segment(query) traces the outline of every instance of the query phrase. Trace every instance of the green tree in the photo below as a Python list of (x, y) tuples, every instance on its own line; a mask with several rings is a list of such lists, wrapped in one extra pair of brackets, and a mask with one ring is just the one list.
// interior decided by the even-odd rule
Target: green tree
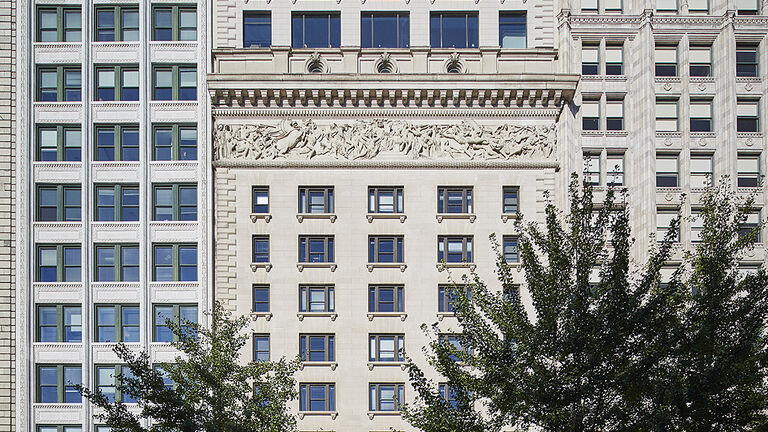
[[(298, 360), (290, 361), (283, 359), (273, 362), (242, 362), (240, 357), (248, 336), (243, 332), (249, 320), (245, 315), (236, 319), (217, 302), (209, 315), (210, 327), (188, 322), (180, 324), (167, 321), (177, 340), (172, 343), (181, 353), (174, 363), (161, 364), (158, 369), (151, 363), (148, 353), (134, 354), (126, 345), (118, 344), (114, 350), (131, 372), (122, 376), (117, 387), (118, 391), (138, 399), (138, 413), (121, 402), (112, 402), (98, 390), (79, 387), (80, 393), (105, 412), (96, 416), (116, 432), (278, 432), (297, 430), (295, 418), (288, 412), (287, 403), (297, 396), (294, 374), (298, 367)], [(151, 426), (143, 426), (141, 419), (151, 419)], [(170, 379), (173, 385), (167, 385), (163, 378)]]

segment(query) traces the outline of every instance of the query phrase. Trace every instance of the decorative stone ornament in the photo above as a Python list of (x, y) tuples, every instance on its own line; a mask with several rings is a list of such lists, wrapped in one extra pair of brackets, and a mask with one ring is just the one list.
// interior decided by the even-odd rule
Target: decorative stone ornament
[(316, 73), (323, 74), (330, 73), (330, 68), (327, 62), (319, 52), (315, 51), (307, 60), (305, 64), (305, 68), (307, 73)]
[(444, 63), (444, 68), (447, 73), (466, 73), (466, 68), (465, 64), (461, 58), (459, 53), (454, 51), (450, 56)]
[(375, 68), (378, 73), (397, 73), (398, 69), (397, 64), (388, 52), (383, 52), (380, 56), (375, 63)]

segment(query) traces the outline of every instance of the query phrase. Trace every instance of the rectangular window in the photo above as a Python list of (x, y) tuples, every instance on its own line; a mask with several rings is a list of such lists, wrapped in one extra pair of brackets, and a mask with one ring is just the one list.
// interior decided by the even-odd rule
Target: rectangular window
[(335, 361), (335, 349), (334, 342), (335, 338), (333, 334), (301, 334), (299, 337), (299, 349), (301, 360), (307, 362), (331, 362)]
[(271, 46), (271, 16), (270, 12), (249, 11), (243, 11), (243, 47), (265, 48)]
[(455, 310), (455, 303), (457, 299), (457, 291), (463, 291), (467, 297), (471, 297), (471, 291), (467, 285), (454, 285), (440, 284), (438, 287), (438, 312), (445, 313), (453, 313)]
[(98, 282), (113, 281), (138, 282), (140, 270), (139, 263), (139, 249), (138, 245), (95, 245), (96, 265), (94, 280)]
[(335, 12), (315, 12), (311, 13), (305, 12), (294, 12), (292, 15), (292, 48), (339, 48), (341, 31), (340, 28), (340, 14)]
[(299, 262), (304, 263), (330, 263), (334, 262), (334, 236), (299, 236)]
[(253, 334), (253, 360), (259, 362), (270, 361), (270, 336), (267, 334)]
[(503, 198), (503, 206), (502, 213), (507, 214), (517, 214), (519, 211), (519, 187), (515, 186), (506, 186), (502, 188)]
[(655, 51), (655, 74), (657, 77), (678, 76), (677, 65), (677, 46), (656, 46)]
[(268, 263), (270, 259), (269, 252), (269, 236), (253, 236), (252, 241), (252, 263)]
[(171, 329), (167, 324), (169, 320), (179, 326), (180, 326), (183, 332), (192, 332), (191, 324), (196, 324), (198, 321), (198, 309), (197, 305), (183, 305), (175, 304), (173, 305), (154, 305), (153, 324), (153, 342), (172, 342), (178, 339)]
[(368, 210), (369, 213), (404, 213), (404, 191), (403, 187), (369, 187), (368, 192), (369, 199)]
[(454, 213), (465, 214), (473, 212), (472, 187), (438, 187), (438, 192), (437, 213), (442, 214)]
[(581, 52), (582, 54), (582, 75), (599, 75), (599, 45), (584, 45)]
[(252, 195), (253, 213), (269, 213), (269, 188), (265, 186), (263, 187), (258, 187), (254, 186), (252, 189)]
[(759, 228), (761, 224), (761, 220), (760, 211), (754, 211), (747, 213), (746, 219), (740, 227), (739, 232), (739, 236), (742, 237), (748, 236), (755, 232), (755, 237), (751, 242), (757, 243), (761, 242), (761, 233)]
[(606, 172), (606, 180), (608, 186), (620, 186), (624, 185), (624, 154), (608, 154), (607, 157)]
[(599, 11), (599, 4), (598, 0), (581, 0), (581, 11), (584, 13), (598, 13)]
[(760, 132), (759, 121), (759, 100), (737, 100), (737, 132)]
[(37, 342), (56, 342), (77, 343), (82, 342), (82, 314), (80, 305), (38, 305), (36, 309), (37, 311)]
[(400, 411), (400, 407), (405, 403), (405, 385), (402, 383), (372, 383), (369, 387), (369, 410), (373, 412), (396, 412)]
[(711, 155), (691, 155), (690, 162), (691, 177), (690, 175), (691, 188), (696, 189), (702, 189), (712, 185), (713, 174), (712, 157)]
[(404, 348), (404, 335), (400, 334), (373, 334), (369, 336), (369, 361), (376, 362), (403, 362), (405, 357)]
[(37, 127), (37, 161), (58, 161), (77, 162), (81, 161), (81, 153), (82, 141), (81, 130), (79, 126), (50, 126), (46, 125)]
[(125, 342), (127, 343), (140, 341), (140, 313), (138, 305), (125, 305), (118, 304), (114, 305), (95, 305), (95, 317), (96, 321), (95, 328), (96, 335), (95, 336), (96, 342)]
[(757, 15), (759, 12), (759, 4), (757, 0), (736, 0), (736, 4), (737, 14), (742, 15)]
[(623, 45), (607, 45), (606, 48), (605, 62), (606, 74), (612, 76), (624, 75), (623, 64)]
[(300, 411), (317, 411), (322, 412), (335, 411), (335, 385), (326, 383), (300, 383)]
[(37, 403), (82, 403), (81, 395), (75, 386), (82, 383), (82, 373), (80, 365), (37, 365)]
[(455, 263), (460, 263), (465, 262), (469, 263), (473, 262), (472, 249), (473, 236), (438, 236), (438, 262)]
[(37, 42), (81, 42), (82, 38), (82, 30), (81, 7), (39, 7), (37, 16), (38, 20), (38, 27)]
[(139, 71), (138, 66), (98, 66), (96, 69), (96, 83), (95, 100), (100, 101), (139, 101)]
[[(662, 209), (658, 209), (656, 214), (657, 232), (656, 230), (657, 240), (660, 242), (664, 240), (670, 228), (670, 224), (678, 217), (679, 211), (675, 209), (666, 210)], [(679, 231), (677, 237), (672, 240), (675, 242), (679, 242)]]
[(197, 281), (197, 245), (193, 244), (155, 244), (153, 247), (153, 281)]
[(195, 125), (173, 124), (157, 124), (153, 126), (153, 160), (163, 161), (184, 160), (197, 160), (197, 129)]
[(624, 130), (624, 109), (623, 111), (624, 101), (622, 100), (606, 100), (606, 130)]
[(582, 115), (582, 130), (600, 130), (600, 100), (583, 100), (582, 105), (580, 110)]
[(457, 392), (456, 388), (446, 383), (440, 383), (439, 386), (439, 391), (441, 399), (447, 403), (453, 409), (459, 409), (459, 403), (456, 396)]
[(253, 285), (252, 289), (253, 291), (253, 312), (260, 313), (268, 313), (270, 310), (270, 302), (269, 285)]
[(739, 188), (750, 188), (759, 187), (761, 184), (760, 161), (760, 155), (751, 155), (739, 154), (737, 158), (737, 183)]
[(81, 189), (80, 185), (37, 185), (37, 221), (61, 221), (74, 222), (81, 221)]
[(623, 8), (622, 1), (623, 0), (605, 0), (605, 12), (608, 13), (621, 13)]
[(584, 153), (584, 181), (592, 185), (601, 185), (601, 169), (600, 165), (601, 163), (599, 154)]
[(404, 287), (401, 285), (369, 285), (369, 302), (368, 313), (374, 313), (381, 312), (385, 313), (404, 312)]
[(679, 172), (678, 155), (658, 155), (656, 158), (656, 187), (679, 187)]
[(678, 107), (677, 100), (661, 100), (657, 99), (655, 108), (656, 112), (655, 128), (657, 132), (674, 132), (678, 131)]
[(81, 282), (81, 249), (80, 245), (38, 245), (37, 248), (38, 257), (37, 262), (37, 282)]
[(104, 7), (96, 7), (95, 14), (96, 23), (95, 27), (96, 35), (95, 40), (100, 42), (109, 41), (139, 41), (139, 11), (137, 7), (116, 6)]
[(299, 188), (299, 213), (334, 213), (334, 189), (332, 186), (324, 187), (309, 187), (303, 186)]
[(408, 48), (410, 41), (409, 12), (362, 12), (361, 17), (361, 48)]
[(704, 229), (704, 221), (699, 210), (692, 210), (690, 226), (691, 226), (691, 241), (696, 243), (701, 241), (701, 235)]
[(197, 185), (193, 184), (177, 184), (157, 185), (153, 185), (153, 221), (197, 221)]
[(658, 12), (676, 13), (678, 10), (677, 0), (656, 0), (656, 8)]
[(139, 221), (139, 185), (130, 185), (118, 184), (116, 185), (95, 185), (95, 199), (96, 203), (95, 212), (95, 221)]
[(197, 15), (195, 5), (185, 6), (161, 6), (153, 7), (152, 14), (152, 23), (153, 27), (152, 40), (159, 41), (193, 41), (197, 40)]
[(299, 312), (334, 312), (334, 305), (335, 301), (334, 290), (334, 285), (300, 285), (299, 290)]
[(504, 260), (508, 263), (519, 263), (519, 258), (518, 236), (503, 236), (503, 256)]
[[(465, 345), (462, 341), (462, 334), (439, 334), (439, 343), (452, 346), (458, 353), (472, 354), (472, 349), (468, 346), (463, 346)], [(455, 354), (451, 354), (450, 357), (452, 360), (457, 362), (460, 361), (459, 355)]]
[(403, 245), (403, 236), (369, 236), (368, 262), (373, 263), (400, 263), (404, 262)]
[(703, 100), (691, 100), (689, 107), (690, 113), (690, 132), (712, 132), (712, 104), (711, 100), (701, 101)]
[(689, 8), (689, 13), (694, 14), (707, 14), (709, 9), (708, 4), (708, 0), (689, 0), (688, 6)]
[(140, 137), (138, 125), (120, 125), (99, 125), (95, 126), (95, 138), (96, 142), (95, 155), (95, 161), (139, 161), (139, 149)]
[[(54, 425), (38, 425), (36, 431), (37, 432), (82, 432), (82, 427), (79, 425), (62, 425), (58, 426)], [(104, 429), (104, 427), (99, 427), (96, 432), (112, 432), (108, 429)]]
[(500, 47), (505, 48), (511, 48), (518, 49), (527, 47), (527, 17), (525, 11), (516, 12), (500, 12), (499, 17), (499, 27)]
[(137, 403), (137, 399), (133, 396), (120, 390), (124, 379), (133, 377), (133, 375), (128, 367), (123, 365), (94, 365), (95, 383), (96, 388), (106, 397), (109, 402)]
[(689, 52), (689, 72), (691, 77), (710, 77), (712, 71), (711, 50), (711, 46), (691, 46)]
[(478, 48), (478, 16), (477, 12), (432, 12), (430, 16), (430, 46), (433, 48)]
[(37, 101), (49, 102), (76, 101), (81, 101), (82, 83), (80, 66), (42, 66), (38, 68), (38, 83)]
[(153, 85), (152, 100), (161, 101), (193, 101), (197, 99), (197, 70), (195, 65), (153, 65), (152, 69)]
[(736, 73), (737, 77), (758, 77), (758, 48), (753, 45), (742, 45), (738, 44), (736, 48)]

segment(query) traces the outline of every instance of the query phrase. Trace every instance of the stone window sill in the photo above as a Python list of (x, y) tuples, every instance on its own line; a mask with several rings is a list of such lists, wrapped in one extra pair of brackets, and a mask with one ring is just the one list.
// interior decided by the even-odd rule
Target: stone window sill
[(301, 213), (296, 215), (297, 220), (300, 224), (306, 219), (328, 219), (333, 224), (337, 219), (337, 215), (330, 213)]
[(506, 213), (501, 215), (501, 219), (503, 223), (507, 223), (510, 219), (515, 220), (518, 216), (520, 214), (516, 213)]
[(441, 213), (436, 215), (436, 220), (437, 218), (438, 223), (442, 223), (444, 219), (464, 219), (469, 220), (470, 223), (474, 223), (476, 219), (476, 215), (468, 213)]
[(447, 316), (447, 318), (451, 318), (455, 317), (455, 313), (451, 312), (439, 312), (438, 311), (437, 316), (438, 321), (443, 321)]
[(338, 362), (329, 362), (309, 361), (300, 362), (299, 369), (303, 371), (305, 367), (329, 367), (334, 372), (338, 366)]
[(385, 362), (380, 361), (376, 362), (368, 362), (367, 365), (369, 371), (373, 371), (374, 368), (379, 367), (398, 367), (403, 371), (407, 368), (407, 363), (402, 361), (394, 362)]
[(370, 411), (367, 413), (369, 420), (373, 420), (375, 416), (400, 416), (402, 412), (398, 411)]
[(402, 312), (376, 312), (374, 313), (367, 313), (367, 317), (369, 321), (373, 321), (375, 317), (376, 318), (384, 318), (399, 317), (401, 321), (405, 321), (407, 317), (407, 314)]
[(337, 268), (337, 263), (316, 263), (308, 262), (306, 263), (297, 263), (297, 268), (299, 272), (303, 272), (304, 268), (328, 268), (331, 272), (335, 272)]
[(251, 263), (250, 266), (252, 272), (256, 272), (259, 268), (264, 268), (267, 272), (271, 271), (271, 270), (273, 266), (271, 263)]
[(447, 269), (454, 268), (467, 268), (473, 271), (476, 269), (476, 264), (472, 263), (439, 263), (435, 265), (439, 273)]
[(330, 418), (334, 420), (337, 418), (338, 414), (337, 412), (327, 411), (303, 411), (298, 413), (298, 417), (303, 420), (305, 416), (327, 416), (332, 417)]
[(407, 217), (405, 214), (399, 213), (368, 213), (366, 216), (367, 222), (372, 223), (374, 219), (399, 219), (400, 223), (404, 223)]
[(270, 312), (251, 312), (250, 315), (252, 321), (257, 321), (259, 317), (263, 317), (266, 321), (270, 321), (274, 315)]
[(297, 315), (299, 321), (303, 321), (307, 317), (328, 317), (331, 321), (335, 321), (339, 315), (334, 312), (299, 312)]
[(250, 216), (251, 222), (255, 223), (260, 219), (264, 219), (265, 222), (268, 223), (270, 222), (272, 218), (272, 214), (258, 213), (252, 213)]
[(379, 268), (399, 268), (402, 273), (407, 269), (407, 265), (403, 263), (369, 263), (366, 265), (368, 272), (373, 272), (374, 269)]

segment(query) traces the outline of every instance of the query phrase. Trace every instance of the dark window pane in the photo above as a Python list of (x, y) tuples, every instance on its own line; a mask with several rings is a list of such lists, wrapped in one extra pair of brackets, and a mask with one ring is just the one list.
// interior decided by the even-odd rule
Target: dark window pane
[(244, 33), (243, 40), (243, 47), (267, 47), (271, 46), (271, 18), (269, 13), (255, 13), (244, 12), (243, 22), (244, 20), (243, 29)]

